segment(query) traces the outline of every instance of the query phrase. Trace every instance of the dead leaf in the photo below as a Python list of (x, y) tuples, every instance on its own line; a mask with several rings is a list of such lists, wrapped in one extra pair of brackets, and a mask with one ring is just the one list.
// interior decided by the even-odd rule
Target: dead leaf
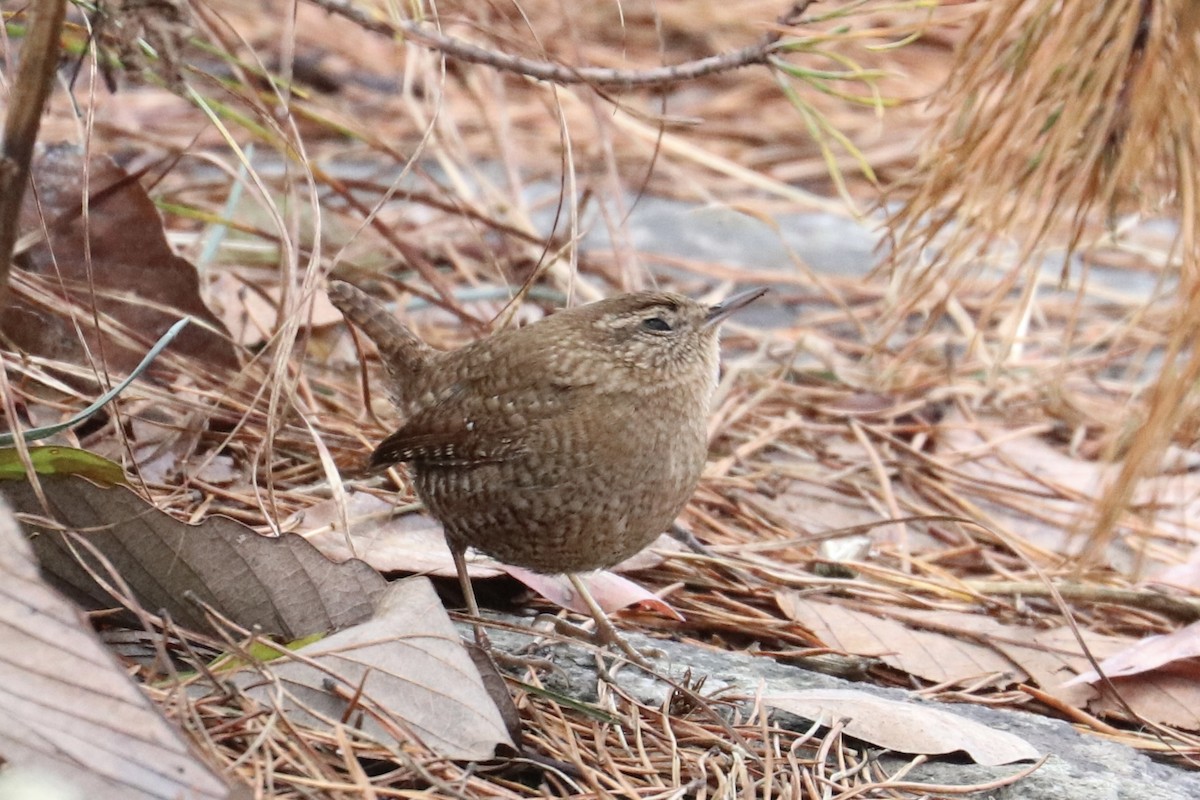
[[(309, 725), (321, 724), (306, 708), (332, 720), (349, 719), (349, 723), (377, 740), (406, 739), (405, 731), (439, 755), (456, 760), (485, 760), (494, 757), (497, 745), (515, 746), (472, 660), (427, 578), (415, 578), (393, 583), (381, 600), (377, 615), (370, 620), (300, 649), (297, 654), (318, 663), (319, 667), (296, 660), (274, 661), (265, 669), (274, 680), (246, 692), (263, 703), (271, 703), (283, 688), (283, 710), (293, 722)], [(256, 681), (255, 676), (239, 676), (237, 682), (245, 688)], [(325, 688), (330, 679), (336, 680), (338, 694)], [(349, 710), (346, 698), (357, 696), (357, 707)]]
[[(1110, 678), (1125, 677), (1156, 669), (1172, 662), (1200, 656), (1200, 622), (1196, 622), (1168, 634), (1147, 637), (1136, 642), (1101, 661), (1100, 666), (1104, 674)], [(1066, 686), (1082, 683), (1093, 683), (1101, 678), (1095, 670), (1088, 670), (1066, 682)]]
[[(233, 371), (238, 368), (238, 357), (220, 321), (202, 302), (196, 268), (173, 252), (165, 236), (159, 211), (141, 186), (106, 156), (92, 156), (87, 162), (72, 144), (41, 147), (32, 166), (32, 181), (37, 191), (25, 193), (19, 225), (23, 236), (47, 231), (47, 238), (31, 246), (15, 260), (24, 271), (46, 278), (44, 289), (78, 305), (111, 316), (147, 340), (133, 347), (128, 340), (105, 333), (102, 350), (89, 313), (74, 321), (63, 314), (62, 303), (36, 303), (17, 280), (12, 304), (0, 314), (0, 330), (23, 350), (46, 357), (87, 364), (76, 328), (76, 321), (92, 352), (104, 352), (109, 368), (128, 374), (142, 357), (145, 348), (184, 315), (201, 322), (184, 329), (167, 350), (189, 356), (197, 364)], [(86, 221), (81, 212), (86, 192), (90, 192)]]
[[(937, 426), (938, 460), (966, 480), (998, 484), (1010, 497), (1026, 493), (1037, 500), (1036, 504), (1002, 504), (988, 501), (986, 497), (976, 501), (990, 523), (1030, 544), (1064, 555), (1075, 555), (1084, 544), (1073, 532), (1078, 513), (1077, 497), (1095, 498), (1105, 481), (1115, 472), (1111, 466), (1073, 456), (1052, 445), (1035, 430), (1018, 434), (999, 424), (968, 420), (953, 408)], [(1114, 552), (1111, 558), (1118, 559), (1120, 554)]]
[(472, 640), (460, 639), (461, 643), (468, 653), (481, 678), (482, 684), (499, 712), (511, 740), (519, 746), (523, 741), (524, 725), (507, 683), (491, 654)]
[[(945, 610), (890, 608), (886, 616), (804, 598), (793, 592), (780, 592), (775, 598), (786, 615), (813, 631), (824, 644), (854, 655), (875, 657), (891, 667), (939, 685), (972, 683), (989, 674), (1000, 678), (994, 684), (998, 689), (1029, 681), (1068, 706), (1083, 708), (1098, 695), (1090, 686), (1064, 686), (1064, 682), (1088, 663), (1077, 644), (1071, 639), (1017, 625), (1008, 625), (982, 614)], [(1086, 632), (1086, 640), (1098, 647), (1107, 646), (1101, 637)]]
[[(997, 675), (999, 688), (1029, 681), (1065, 705), (1086, 709), (1100, 717), (1136, 721), (1106, 687), (1083, 684), (1069, 679), (1091, 667), (1072, 631), (1066, 627), (1047, 631), (1005, 624), (984, 615), (945, 610), (889, 609), (886, 617), (832, 603), (806, 599), (793, 592), (779, 592), (775, 598), (787, 616), (813, 631), (824, 644), (854, 655), (878, 658), (889, 666), (936, 684), (964, 684), (988, 675)], [(1131, 677), (1116, 677), (1112, 682), (1133, 712), (1151, 722), (1200, 731), (1200, 666), (1189, 659)], [(1130, 647), (1132, 640), (1084, 631), (1080, 631), (1094, 657), (1104, 659)]]
[[(41, 479), (53, 519), (70, 530), (82, 532), (129, 585), (140, 605), (151, 612), (165, 608), (177, 624), (200, 630), (209, 628), (203, 610), (184, 596), (189, 593), (245, 628), (255, 627), (288, 640), (353, 624), (369, 617), (387, 582), (363, 561), (333, 564), (299, 536), (264, 537), (233, 519), (216, 516), (194, 525), (181, 522), (147, 503), (125, 487), (102, 488), (79, 478), (48, 476)], [(87, 609), (108, 608), (116, 604), (79, 563), (66, 538), (43, 521), (45, 513), (27, 481), (0, 482), (0, 490), (21, 514), (45, 574), (63, 591)], [(91, 567), (107, 578), (105, 568), (86, 556)]]
[[(283, 292), (279, 285), (269, 283), (270, 277), (254, 274), (253, 279), (223, 271), (216, 279), (212, 288), (218, 299), (215, 305), (220, 311), (225, 326), (231, 333), (233, 340), (245, 347), (258, 347), (277, 329), (280, 320), (279, 313)], [(323, 291), (318, 291), (301, 308), (308, 326), (318, 328), (341, 323), (344, 319)]]
[(812, 464), (813, 476), (811, 480), (782, 480), (769, 497), (761, 492), (736, 491), (732, 494), (737, 500), (758, 512), (774, 525), (799, 535), (843, 530), (880, 524), (879, 512), (865, 503), (857, 502), (825, 484), (824, 467)]
[[(403, 511), (394, 504), (369, 492), (347, 491), (346, 496), (346, 517), (350, 526), (349, 537), (353, 553), (341, 528), (337, 500), (327, 499), (305, 509), (292, 529), (332, 560), (339, 561), (352, 557), (360, 558), (381, 572), (399, 572), (429, 574), (441, 577), (455, 577), (457, 573), (440, 523), (426, 512)], [(613, 568), (614, 572), (633, 571), (652, 568), (662, 563), (664, 558), (656, 551), (674, 552), (681, 549), (679, 543), (664, 533), (645, 549)], [(503, 565), (481, 554), (468, 553), (468, 572), (475, 578), (496, 577), (506, 571)]]
[(0, 687), (0, 759), (6, 779), (17, 771), (32, 777), (51, 776), (77, 796), (100, 800), (136, 800), (142, 798), (228, 798), (235, 794), (215, 772), (195, 756), (179, 732), (158, 713), (95, 635), (80, 613), (39, 577), (30, 546), (4, 503), (0, 500)]
[[(1096, 686), (1100, 696), (1089, 704), (1089, 710), (1100, 717), (1141, 724), (1146, 721), (1152, 724), (1169, 726), (1193, 732), (1200, 731), (1200, 662), (1189, 660), (1170, 663), (1151, 672), (1124, 678), (1115, 678), (1110, 681), (1124, 703), (1116, 699), (1107, 686)], [(1126, 708), (1127, 704), (1137, 716), (1132, 718)]]
[(938, 684), (971, 681), (987, 675), (1007, 675), (1009, 684), (1029, 679), (1009, 658), (990, 647), (961, 636), (967, 622), (986, 621), (981, 615), (960, 614), (958, 633), (953, 634), (932, 630), (922, 630), (900, 621), (830, 603), (806, 599), (793, 592), (778, 592), (775, 599), (787, 617), (805, 626), (825, 645), (853, 655), (877, 658), (894, 668)]
[[(1171, 663), (1153, 671), (1110, 680), (1124, 702), (1117, 701), (1106, 684), (1061, 686), (1071, 675), (1059, 673), (1059, 685), (1043, 687), (1051, 694), (1059, 696), (1063, 693), (1084, 691), (1088, 693), (1087, 710), (1100, 717), (1140, 723), (1138, 719), (1131, 717), (1126, 705), (1138, 716), (1153, 723), (1169, 725), (1192, 731), (1200, 730), (1200, 666), (1193, 659)], [(1091, 669), (1091, 664), (1084, 656), (1072, 631), (1065, 626), (1054, 630), (1037, 632), (1033, 638), (1034, 643), (1055, 652), (1078, 674)], [(1088, 631), (1081, 631), (1089, 649), (1095, 658), (1102, 661), (1131, 646), (1134, 642), (1127, 638), (1101, 635)]]
[(828, 689), (762, 696), (763, 703), (780, 710), (818, 722), (827, 727), (840, 723), (845, 734), (899, 753), (937, 755), (963, 751), (978, 764), (996, 766), (1022, 760), (1036, 760), (1042, 755), (1026, 741), (1010, 733), (994, 729), (964, 717), (914, 701), (900, 702), (879, 697), (861, 691)]
[(1181, 589), (1191, 592), (1195, 592), (1200, 589), (1200, 546), (1196, 546), (1189, 554), (1186, 561), (1181, 564), (1174, 564), (1160, 567), (1148, 583)]

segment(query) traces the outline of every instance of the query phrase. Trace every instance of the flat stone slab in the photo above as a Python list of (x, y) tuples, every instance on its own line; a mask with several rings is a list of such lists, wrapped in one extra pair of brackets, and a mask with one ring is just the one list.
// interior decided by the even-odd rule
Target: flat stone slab
[[(702, 694), (709, 695), (722, 689), (722, 695), (778, 694), (815, 689), (851, 689), (892, 700), (930, 706), (1021, 737), (1050, 758), (1031, 775), (1009, 786), (966, 796), (999, 800), (1200, 800), (1200, 774), (1156, 762), (1133, 748), (1075, 731), (1068, 723), (1028, 713), (974, 705), (930, 702), (909, 692), (845, 680), (771, 660), (630, 634), (626, 638), (634, 647), (659, 649), (663, 655), (654, 659), (658, 669), (678, 680), (706, 676)], [(537, 648), (564, 671), (562, 675), (547, 674), (542, 677), (547, 687), (584, 701), (593, 701), (599, 676), (591, 649), (575, 643)], [(1019, 763), (1002, 766), (983, 766), (966, 762), (957, 755), (949, 757), (930, 756), (928, 762), (907, 773), (904, 780), (939, 785), (983, 784), (1017, 774), (1031, 765)], [(662, 705), (672, 687), (638, 668), (625, 665), (614, 677), (623, 690), (649, 706)], [(488, 633), (497, 649), (515, 653), (534, 641), (532, 636), (494, 629)], [(879, 761), (890, 774), (911, 762), (912, 756), (884, 754)], [(529, 620), (507, 618), (520, 626)]]

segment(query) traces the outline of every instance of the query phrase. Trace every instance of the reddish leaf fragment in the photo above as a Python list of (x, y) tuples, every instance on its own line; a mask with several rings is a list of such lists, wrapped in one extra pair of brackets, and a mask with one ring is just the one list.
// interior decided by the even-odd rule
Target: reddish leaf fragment
[[(640, 605), (682, 622), (685, 618), (663, 600), (634, 582), (612, 572), (602, 571), (580, 576), (599, 606), (608, 614), (633, 605)], [(502, 564), (504, 571), (551, 602), (563, 608), (587, 615), (591, 612), (578, 596), (566, 576), (539, 574), (526, 569)]]
[[(1101, 669), (1109, 678), (1129, 676), (1154, 670), (1173, 662), (1200, 657), (1200, 621), (1168, 634), (1147, 637), (1116, 653), (1100, 662)], [(1063, 684), (1069, 686), (1081, 683), (1093, 683), (1101, 678), (1095, 670), (1088, 670)]]

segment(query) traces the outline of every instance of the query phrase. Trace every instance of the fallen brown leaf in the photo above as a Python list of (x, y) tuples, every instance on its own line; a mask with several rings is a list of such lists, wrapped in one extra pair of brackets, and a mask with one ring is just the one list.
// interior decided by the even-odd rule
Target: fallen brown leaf
[[(878, 658), (893, 668), (938, 684), (971, 681), (987, 675), (1004, 675), (1008, 684), (1026, 681), (1028, 677), (1009, 658), (990, 647), (967, 638), (933, 630), (922, 630), (900, 621), (830, 603), (802, 598), (796, 592), (778, 592), (775, 599), (786, 616), (810, 629), (825, 645), (853, 655)], [(961, 614), (960, 625), (973, 615)]]
[[(1192, 731), (1200, 730), (1200, 670), (1193, 659), (1173, 663), (1152, 671), (1126, 677), (1115, 677), (1110, 681), (1125, 703), (1116, 700), (1107, 685), (1045, 686), (1048, 692), (1059, 695), (1084, 690), (1089, 693), (1088, 710), (1100, 717), (1138, 722), (1130, 716), (1127, 706), (1137, 715), (1152, 723), (1172, 725)], [(1054, 630), (1038, 632), (1033, 638), (1034, 643), (1058, 653), (1073, 670), (1059, 674), (1063, 684), (1075, 673), (1081, 673), (1091, 669), (1091, 664), (1082, 653), (1072, 631), (1063, 627)], [(1093, 656), (1101, 662), (1130, 647), (1134, 641), (1127, 638), (1102, 635), (1084, 631), (1083, 636)]]
[(23, 518), (44, 573), (59, 588), (87, 609), (108, 608), (117, 604), (80, 563), (76, 550), (99, 575), (108, 578), (107, 569), (55, 530), (55, 523), (85, 536), (130, 587), (141, 607), (152, 612), (165, 608), (177, 625), (201, 630), (209, 629), (204, 610), (188, 596), (193, 596), (239, 625), (290, 639), (351, 625), (370, 617), (387, 584), (381, 576), (361, 560), (334, 565), (300, 537), (288, 533), (278, 538), (265, 537), (233, 519), (216, 516), (195, 525), (184, 523), (150, 505), (125, 487), (102, 488), (75, 477), (47, 476), (40, 479), (53, 521), (49, 523), (31, 486), (25, 481), (0, 482), (0, 490)]
[[(440, 524), (428, 514), (417, 512), (397, 513), (396, 506), (367, 492), (347, 492), (346, 515), (350, 528), (349, 537), (341, 531), (337, 502), (331, 498), (304, 510), (295, 530), (329, 558), (338, 561), (356, 556), (382, 572), (420, 573), (442, 577), (455, 577), (457, 573)], [(655, 549), (678, 550), (680, 545), (665, 533), (647, 549), (612, 569), (582, 577), (604, 610), (610, 612), (639, 603), (677, 619), (680, 615), (666, 603), (633, 582), (614, 574), (621, 571), (650, 568), (662, 562)], [(468, 571), (473, 578), (487, 578), (508, 574), (555, 605), (585, 614), (589, 613), (565, 577), (542, 575), (500, 563), (485, 556), (472, 554), (468, 556)]]
[[(1153, 670), (1179, 660), (1197, 658), (1200, 654), (1200, 622), (1196, 622), (1168, 634), (1148, 637), (1137, 641), (1102, 660), (1100, 664), (1101, 669), (1109, 678), (1126, 677)], [(1099, 680), (1099, 673), (1092, 669), (1084, 672), (1066, 682), (1067, 686), (1083, 683), (1092, 683)]]

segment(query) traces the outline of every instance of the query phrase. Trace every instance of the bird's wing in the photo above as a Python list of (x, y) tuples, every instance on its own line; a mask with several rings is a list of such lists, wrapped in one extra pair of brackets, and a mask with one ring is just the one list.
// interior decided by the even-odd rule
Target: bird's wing
[(577, 390), (586, 382), (572, 375), (555, 373), (543, 364), (515, 363), (498, 375), (495, 370), (484, 370), (478, 375), (466, 374), (437, 400), (417, 409), (398, 430), (386, 438), (371, 455), (371, 467), (380, 467), (403, 461), (419, 462), (432, 465), (453, 466), (500, 462), (521, 456), (528, 451), (527, 437), (532, 427), (548, 424), (578, 407), (584, 400)]
[(400, 462), (411, 461), (450, 466), (504, 461), (526, 452), (521, 430), (514, 426), (505, 427), (493, 421), (476, 423), (471, 412), (451, 400), (429, 407), (415, 414), (400, 428), (382, 441), (373, 452), (370, 459), (372, 467), (380, 467)]

